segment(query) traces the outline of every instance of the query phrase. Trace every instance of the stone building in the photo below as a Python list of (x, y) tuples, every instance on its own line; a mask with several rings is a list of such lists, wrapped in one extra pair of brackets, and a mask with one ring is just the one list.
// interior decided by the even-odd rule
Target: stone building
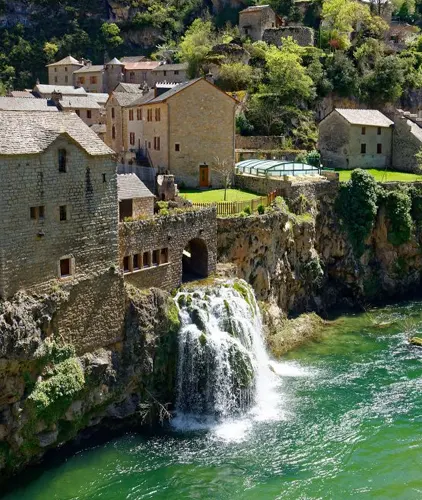
[(269, 5), (254, 5), (256, 6), (251, 6), (239, 12), (239, 29), (241, 34), (249, 37), (254, 41), (262, 40), (265, 30), (277, 27), (282, 24), (282, 20), (273, 10)]
[(158, 66), (152, 70), (152, 79), (154, 83), (165, 82), (177, 83), (181, 83), (187, 81), (188, 79), (187, 75), (188, 65), (187, 63), (182, 63), (178, 64), (162, 64)]
[(104, 92), (104, 65), (92, 65), (89, 61), (87, 64), (80, 68), (75, 71), (73, 75), (73, 84), (76, 86), (80, 86), (85, 88), (89, 92), (96, 93), (100, 93)]
[(400, 110), (395, 111), (394, 118), (393, 147), (392, 162), (394, 168), (401, 171), (414, 172), (418, 170), (419, 166), (415, 155), (422, 150), (422, 119), (416, 115)]
[(103, 92), (111, 93), (117, 86), (120, 82), (124, 81), (124, 64), (120, 62), (117, 58), (113, 58), (113, 59), (104, 65), (103, 88)]
[(119, 220), (122, 221), (127, 218), (131, 218), (135, 219), (141, 216), (148, 217), (152, 217), (154, 214), (154, 209), (155, 197), (140, 179), (133, 173), (127, 174), (118, 174), (117, 177), (118, 197), (119, 205)]
[(73, 75), (75, 71), (83, 67), (83, 63), (69, 55), (61, 60), (47, 65), (46, 66), (48, 70), (48, 81), (50, 85), (73, 85)]
[(385, 168), (391, 166), (391, 157), (393, 122), (378, 110), (348, 109), (336, 108), (320, 122), (318, 146), (321, 153), (321, 159), (324, 166), (331, 168), (353, 169), (358, 168)]
[(265, 30), (263, 34), (262, 40), (269, 44), (280, 46), (282, 45), (284, 39), (290, 37), (300, 46), (314, 46), (314, 31), (312, 28), (300, 25), (290, 25), (288, 26), (282, 26), (275, 28), (270, 28)]
[(96, 124), (104, 123), (105, 119), (105, 112), (103, 107), (98, 104), (95, 100), (87, 96), (60, 96), (58, 103), (59, 109), (64, 112), (75, 112), (82, 120), (85, 123), (89, 126)]
[(145, 83), (151, 88), (155, 82), (155, 79), (153, 74), (153, 70), (157, 68), (161, 64), (157, 61), (146, 61), (142, 60), (137, 62), (126, 62), (124, 65), (124, 81), (127, 83), (137, 84), (140, 85)]
[(59, 320), (55, 332), (69, 342), (74, 342), (79, 352), (96, 345), (106, 345), (121, 339), (124, 306), (123, 293), (123, 282), (116, 270), (118, 263), (118, 217), (116, 167), (112, 151), (73, 113), (60, 113), (0, 111), (0, 207), (2, 214), (0, 223), (0, 296), (7, 299), (23, 288), (30, 293), (51, 291), (51, 287), (62, 291)]
[(219, 179), (210, 169), (217, 156), (223, 160), (234, 162), (235, 112), (237, 101), (203, 78), (199, 78), (176, 86), (141, 105), (143, 125), (143, 143), (146, 147), (152, 166), (163, 172), (167, 171), (174, 175), (177, 183), (193, 187), (206, 187), (219, 185)]

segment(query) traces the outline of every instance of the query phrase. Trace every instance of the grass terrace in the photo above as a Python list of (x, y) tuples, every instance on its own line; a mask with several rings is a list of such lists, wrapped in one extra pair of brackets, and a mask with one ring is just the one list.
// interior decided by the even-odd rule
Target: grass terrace
[[(224, 202), (224, 189), (203, 190), (185, 189), (180, 189), (180, 195), (194, 203)], [(227, 189), (227, 197), (226, 201), (232, 202), (239, 201), (248, 201), (257, 198), (258, 194), (236, 189)]]
[[(402, 172), (386, 170), (369, 169), (366, 171), (373, 176), (377, 182), (409, 182), (422, 181), (422, 175), (418, 174)], [(345, 182), (349, 180), (353, 170), (344, 170), (339, 169), (335, 170), (339, 173), (339, 179), (341, 182)]]

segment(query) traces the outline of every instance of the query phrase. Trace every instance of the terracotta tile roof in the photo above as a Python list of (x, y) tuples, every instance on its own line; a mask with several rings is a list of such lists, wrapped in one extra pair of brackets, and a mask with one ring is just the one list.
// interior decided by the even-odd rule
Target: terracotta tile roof
[(147, 198), (154, 197), (154, 196), (151, 192), (139, 178), (133, 173), (128, 174), (118, 174), (117, 179), (118, 199), (119, 201), (127, 199)]
[(60, 105), (63, 109), (100, 109), (101, 107), (95, 100), (87, 96), (66, 96), (61, 100), (59, 101)]
[(350, 123), (356, 125), (369, 126), (388, 127), (394, 123), (391, 120), (379, 111), (378, 110), (364, 109), (356, 109), (336, 108), (334, 109)]
[(81, 62), (69, 55), (61, 60), (58, 61), (50, 64), (46, 65), (47, 67), (52, 66), (59, 66), (64, 65), (62, 66), (69, 65), (78, 65), (83, 66), (83, 64)]
[(76, 142), (90, 155), (95, 156), (111, 155), (115, 153), (74, 113), (50, 113), (31, 111), (0, 111), (0, 155), (15, 155), (36, 154), (40, 153), (50, 146), (60, 135), (67, 134)]
[(127, 71), (140, 70), (152, 70), (156, 68), (160, 65), (160, 63), (156, 61), (141, 61), (137, 62), (130, 62), (124, 64), (126, 72)]
[(73, 72), (76, 74), (96, 72), (100, 72), (104, 71), (104, 66), (102, 65), (92, 65), (88, 66), (84, 66), (81, 68)]
[(52, 102), (42, 98), (38, 99), (29, 99), (25, 97), (0, 97), (0, 110), (17, 111), (45, 111), (51, 112), (58, 111), (57, 107)]

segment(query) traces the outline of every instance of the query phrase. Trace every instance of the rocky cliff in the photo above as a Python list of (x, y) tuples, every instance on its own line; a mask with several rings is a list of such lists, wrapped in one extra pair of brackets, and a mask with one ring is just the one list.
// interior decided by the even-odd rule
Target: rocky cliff
[(114, 426), (124, 419), (139, 426), (165, 418), (167, 410), (173, 404), (177, 353), (176, 337), (179, 327), (177, 307), (169, 294), (157, 289), (141, 292), (128, 286), (127, 293), (124, 341), (78, 356), (73, 346), (54, 336), (52, 330), (60, 297), (54, 294), (35, 298), (20, 294), (12, 301), (0, 303), (0, 371), (2, 375), (0, 382), (0, 476), (4, 477), (44, 454), (47, 449), (58, 446), (77, 436), (80, 431), (106, 425)]

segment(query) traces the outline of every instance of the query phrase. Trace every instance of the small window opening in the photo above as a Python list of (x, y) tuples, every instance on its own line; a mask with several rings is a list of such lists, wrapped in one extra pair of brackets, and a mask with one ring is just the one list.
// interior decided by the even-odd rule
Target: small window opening
[(87, 110), (87, 119), (91, 119), (92, 115), (91, 110)]
[(366, 144), (361, 144), (361, 154), (365, 154), (366, 152)]
[(64, 149), (59, 149), (58, 152), (59, 172), (65, 173), (66, 171), (67, 173), (67, 157), (66, 150)]
[(150, 252), (144, 252), (143, 255), (143, 262), (142, 264), (144, 268), (146, 267), (150, 267)]
[(382, 145), (383, 144), (379, 143), (377, 145), (377, 154), (382, 154)]
[(102, 175), (102, 182), (105, 183), (106, 183), (106, 175), (104, 172)]
[(181, 144), (177, 143), (175, 145), (175, 150), (176, 152), (180, 152), (180, 145)]
[(163, 248), (165, 249), (161, 249), (160, 256), (160, 264), (168, 263), (168, 248)]
[(60, 221), (66, 221), (67, 219), (67, 206), (60, 206), (59, 209), (59, 215)]
[(154, 266), (158, 266), (159, 264), (159, 250), (154, 250), (152, 254), (152, 265)]
[(114, 120), (115, 117), (115, 108), (111, 108), (111, 115)]
[(126, 273), (130, 271), (129, 262), (129, 256), (125, 256), (123, 260), (123, 269), (125, 273)]
[(30, 207), (30, 216), (31, 220), (43, 220), (45, 215), (45, 207), (43, 206), (38, 206), (34, 207)]
[(60, 259), (60, 277), (64, 277), (72, 275), (71, 274), (71, 260), (70, 258)]
[(381, 127), (378, 127), (377, 130), (377, 135), (381, 135)]
[(138, 270), (140, 267), (140, 256), (138, 254), (134, 254), (136, 255), (133, 255), (133, 270)]
[(361, 135), (365, 135), (366, 133), (366, 127), (362, 127), (361, 130)]

